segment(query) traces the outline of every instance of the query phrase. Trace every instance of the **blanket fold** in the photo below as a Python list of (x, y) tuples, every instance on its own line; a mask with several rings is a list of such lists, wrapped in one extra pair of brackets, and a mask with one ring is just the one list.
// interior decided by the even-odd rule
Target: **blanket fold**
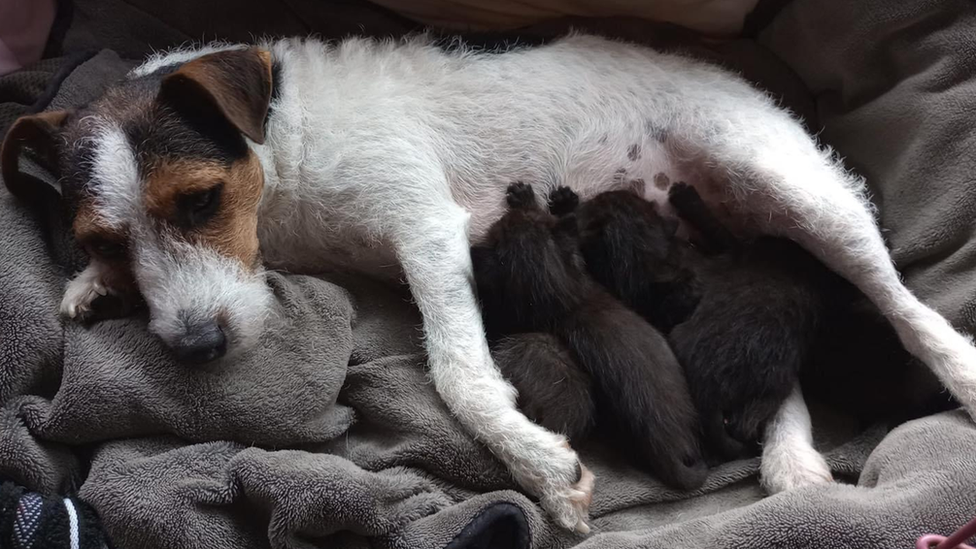
[(372, 472), (364, 470), (348, 460), (334, 455), (290, 450), (270, 451), (223, 441), (189, 446), (181, 439), (166, 437), (107, 443), (96, 452), (90, 476), (80, 495), (98, 508), (103, 515), (109, 514), (130, 526), (116, 533), (115, 542), (125, 547), (191, 547), (205, 540), (207, 547), (254, 547), (259, 539), (276, 547), (301, 547), (315, 544), (346, 545), (342, 541), (364, 536), (381, 537), (453, 503), (427, 477), (402, 467)]

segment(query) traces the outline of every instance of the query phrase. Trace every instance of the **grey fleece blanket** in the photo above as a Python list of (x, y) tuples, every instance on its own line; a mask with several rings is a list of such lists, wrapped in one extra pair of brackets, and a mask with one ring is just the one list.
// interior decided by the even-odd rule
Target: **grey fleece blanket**
[[(530, 499), (518, 492), (500, 464), (456, 424), (426, 378), (417, 315), (404, 291), (350, 278), (271, 275), (278, 313), (256, 353), (212, 368), (188, 369), (174, 362), (146, 329), (145, 316), (84, 326), (61, 323), (55, 315), (67, 275), (84, 264), (59, 221), (57, 204), (30, 212), (0, 190), (0, 475), (49, 493), (75, 489), (98, 510), (115, 545), (122, 548), (379, 547), (596, 547), (603, 548), (672, 547), (911, 547), (920, 533), (952, 531), (976, 511), (976, 429), (960, 411), (908, 423), (890, 432), (882, 425), (857, 434), (827, 411), (817, 417), (818, 438), (840, 483), (766, 498), (756, 481), (757, 459), (730, 463), (714, 469), (704, 488), (692, 494), (677, 493), (629, 466), (597, 439), (579, 450), (599, 480), (591, 509), (595, 533), (584, 539), (554, 529)], [(973, 328), (973, 157), (975, 131), (976, 8), (964, 0), (793, 0), (760, 35), (758, 41), (789, 62), (817, 100), (797, 109), (872, 180), (895, 255), (914, 288), (962, 326)], [(81, 103), (131, 65), (105, 50), (76, 68), (61, 86), (52, 108)], [(754, 42), (719, 47), (716, 54), (787, 98), (798, 89)], [(0, 115), (19, 114), (28, 102), (18, 100), (0, 105)], [(98, 34), (70, 31), (66, 43)]]

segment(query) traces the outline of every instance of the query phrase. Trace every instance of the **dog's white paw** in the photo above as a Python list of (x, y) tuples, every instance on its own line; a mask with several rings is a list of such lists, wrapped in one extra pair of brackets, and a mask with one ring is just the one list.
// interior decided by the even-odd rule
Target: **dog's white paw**
[(518, 483), (531, 494), (539, 498), (540, 505), (553, 520), (563, 528), (583, 534), (589, 533), (588, 512), (596, 477), (579, 460), (576, 452), (572, 450), (564, 438), (557, 436), (558, 442), (554, 447), (547, 448), (547, 452), (534, 452), (531, 458), (525, 457), (516, 461), (512, 471)]
[(592, 498), (592, 493), (595, 482), (595, 476), (584, 466), (579, 463), (581, 474), (579, 480), (573, 484), (563, 483), (551, 483), (540, 496), (540, 504), (553, 519), (558, 524), (564, 528), (584, 535), (590, 533), (590, 528), (588, 524), (588, 511)]
[(771, 447), (764, 448), (761, 465), (761, 481), (768, 493), (774, 494), (807, 486), (832, 483), (833, 479), (830, 469), (824, 458), (818, 451), (805, 441), (794, 440), (789, 443), (782, 442)]
[(98, 269), (93, 267), (89, 266), (68, 283), (60, 307), (60, 313), (70, 319), (83, 319), (90, 315), (95, 300), (110, 293), (110, 289), (103, 283)]

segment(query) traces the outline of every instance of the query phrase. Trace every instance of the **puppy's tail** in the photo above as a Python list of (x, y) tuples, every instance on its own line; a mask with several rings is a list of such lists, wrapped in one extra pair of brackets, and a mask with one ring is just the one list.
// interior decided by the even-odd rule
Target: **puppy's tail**
[(607, 296), (586, 305), (563, 323), (561, 337), (574, 354), (580, 366), (589, 373), (597, 390), (602, 415), (608, 416), (631, 440), (629, 445), (640, 454), (641, 459), (667, 484), (685, 490), (697, 489), (705, 482), (707, 470), (698, 441), (700, 429), (696, 412), (681, 367), (663, 336), (638, 315)]

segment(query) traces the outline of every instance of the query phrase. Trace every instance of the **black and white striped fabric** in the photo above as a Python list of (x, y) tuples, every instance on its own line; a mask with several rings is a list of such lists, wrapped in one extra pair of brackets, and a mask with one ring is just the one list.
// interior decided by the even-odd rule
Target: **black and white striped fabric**
[(30, 492), (11, 482), (3, 482), (0, 486), (0, 548), (21, 549), (105, 549), (109, 547), (95, 512), (92, 508), (75, 497), (45, 496), (35, 492)]

